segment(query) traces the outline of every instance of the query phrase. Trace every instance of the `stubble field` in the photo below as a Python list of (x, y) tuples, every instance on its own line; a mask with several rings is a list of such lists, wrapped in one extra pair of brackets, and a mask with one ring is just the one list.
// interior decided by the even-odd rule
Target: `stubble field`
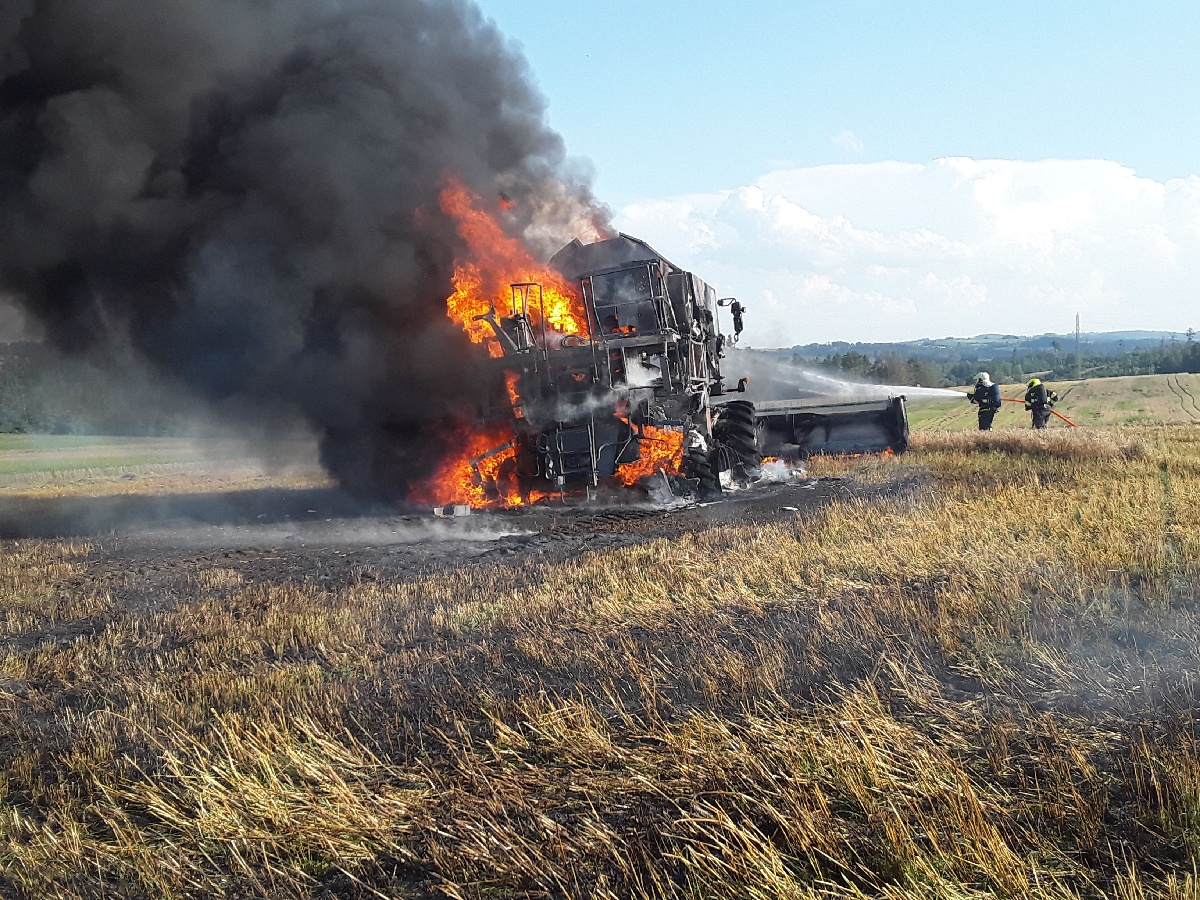
[[(303, 469), (221, 477), (160, 470), (85, 475), (55, 489), (10, 484), (0, 501), (8, 533), (0, 563), (0, 895), (19, 897), (1108, 897), (1180, 900), (1200, 897), (1200, 752), (1196, 719), (1200, 672), (1200, 429), (1178, 426), (973, 434), (923, 432), (901, 458), (817, 461), (803, 480), (763, 487), (709, 508), (554, 510), (436, 522), (423, 513), (360, 509)], [(20, 537), (23, 525), (61, 534), (63, 504), (90, 516), (67, 537)]]
[[(1110, 426), (1192, 424), (1200, 422), (1200, 375), (1183, 373), (1087, 379), (1080, 381), (1055, 382), (1051, 385), (1061, 397), (1056, 409), (1083, 427)], [(977, 428), (976, 409), (964, 399), (948, 400), (927, 400), (917, 398), (910, 404), (910, 419), (918, 430), (971, 430)], [(1030, 426), (1030, 417), (1021, 404), (1005, 403), (995, 419), (994, 428), (998, 430), (1024, 429)], [(1009, 398), (1024, 398), (1025, 384), (1001, 385), (1002, 395)], [(1049, 422), (1052, 428), (1070, 427), (1056, 417)]]

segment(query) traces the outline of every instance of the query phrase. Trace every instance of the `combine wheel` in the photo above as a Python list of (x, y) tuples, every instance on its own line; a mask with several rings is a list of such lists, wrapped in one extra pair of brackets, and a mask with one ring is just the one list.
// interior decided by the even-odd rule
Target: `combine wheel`
[(762, 458), (756, 416), (751, 401), (730, 401), (722, 410), (720, 417), (714, 427), (714, 436), (724, 452), (719, 454), (732, 470), (736, 478), (746, 480), (756, 475), (761, 465)]
[(713, 468), (708, 454), (703, 448), (690, 448), (686, 451), (683, 463), (684, 476), (689, 479), (698, 482), (697, 493), (699, 499), (704, 500), (719, 498), (722, 493), (721, 483), (717, 474)]

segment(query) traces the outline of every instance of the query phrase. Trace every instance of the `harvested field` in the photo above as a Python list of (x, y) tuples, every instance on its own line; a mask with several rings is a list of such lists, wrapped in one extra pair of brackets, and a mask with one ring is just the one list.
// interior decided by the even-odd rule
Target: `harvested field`
[[(1200, 374), (1169, 374), (1087, 379), (1080, 381), (1062, 381), (1051, 384), (1062, 398), (1056, 409), (1081, 426), (1110, 426), (1184, 424), (1200, 423)], [(968, 430), (976, 428), (976, 408), (964, 400), (933, 400), (914, 398), (910, 406), (910, 419), (915, 429)], [(1005, 404), (998, 414), (993, 427), (998, 430), (1029, 428), (1031, 416), (1018, 404)], [(1003, 397), (1018, 398), (1024, 397), (1025, 389), (1023, 385), (1001, 385)], [(1070, 427), (1056, 418), (1052, 418), (1049, 426), (1056, 429)]]
[[(352, 509), (328, 486), (283, 487), (261, 503), (167, 506), (151, 529), (137, 528), (141, 499), (66, 538), (6, 540), (0, 566), (0, 861), (0, 894), (18, 897), (1111, 897), (1177, 900), (1200, 897), (1200, 771), (1196, 714), (1200, 677), (1200, 430), (1179, 427), (1015, 435), (918, 435), (913, 452), (893, 459), (822, 460), (800, 482), (767, 486), (708, 507), (537, 510), (436, 524), (421, 514)], [(31, 503), (8, 523), (54, 522), (45, 498), (8, 496), (2, 504)]]

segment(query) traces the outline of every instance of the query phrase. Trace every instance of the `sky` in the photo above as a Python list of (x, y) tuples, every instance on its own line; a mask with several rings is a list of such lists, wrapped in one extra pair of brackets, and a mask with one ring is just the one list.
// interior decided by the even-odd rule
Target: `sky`
[(598, 196), (612, 207), (617, 225), (748, 305), (746, 341), (760, 347), (833, 340), (872, 341), (996, 333), (1071, 332), (1078, 312), (1087, 331), (1200, 327), (1200, 2), (935, 2), (871, 0), (597, 3), (538, 0), (480, 0), (481, 9), (521, 48), (548, 103), (548, 122), (564, 136), (570, 154), (592, 169)]

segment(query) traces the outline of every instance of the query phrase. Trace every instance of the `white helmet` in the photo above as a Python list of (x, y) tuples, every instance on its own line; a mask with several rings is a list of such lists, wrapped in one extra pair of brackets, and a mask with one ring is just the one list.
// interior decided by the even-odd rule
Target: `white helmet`
[(976, 380), (985, 384), (990, 384), (991, 380), (988, 372), (979, 372), (976, 377)]

